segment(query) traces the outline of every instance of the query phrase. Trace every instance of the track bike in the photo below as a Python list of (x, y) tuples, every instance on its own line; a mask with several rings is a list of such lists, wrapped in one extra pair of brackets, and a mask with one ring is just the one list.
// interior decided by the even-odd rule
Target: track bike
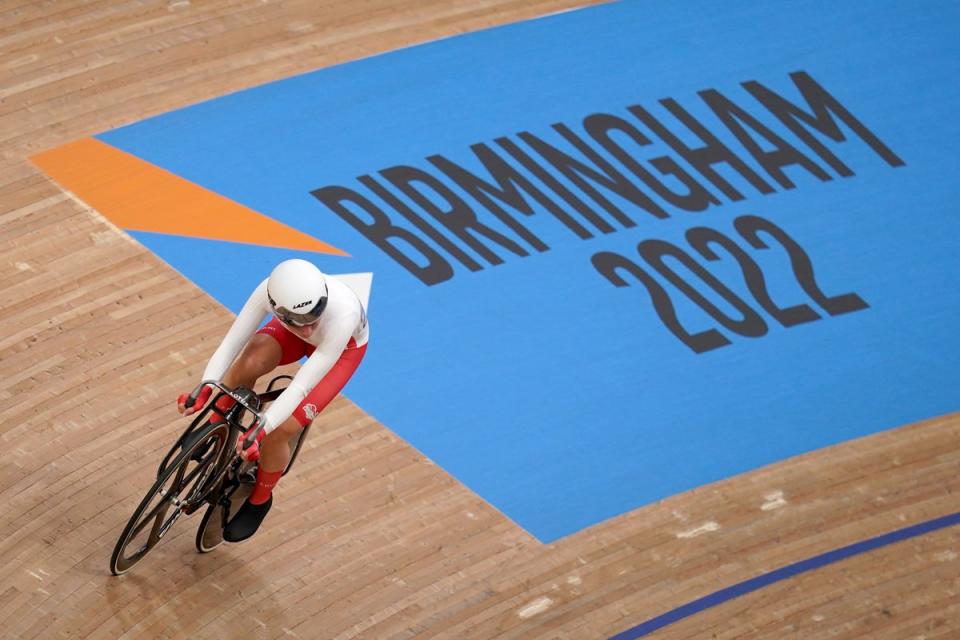
[[(258, 393), (242, 387), (231, 389), (216, 381), (203, 381), (188, 397), (186, 407), (192, 407), (205, 385), (218, 390), (171, 447), (159, 465), (154, 483), (134, 511), (118, 539), (110, 559), (110, 571), (117, 576), (128, 571), (154, 549), (181, 517), (190, 516), (207, 507), (196, 533), (195, 544), (198, 552), (209, 553), (223, 542), (223, 530), (229, 520), (250, 493), (256, 477), (256, 463), (244, 461), (237, 453), (235, 445), (241, 434), (246, 433), (244, 446), (250, 446), (262, 427), (261, 412), (264, 406), (276, 399), (286, 388), (274, 388), (281, 380), (291, 380), (291, 376), (282, 375), (272, 379), (264, 393)], [(309, 426), (291, 440), (291, 457), (283, 474), (289, 473), (308, 430)], [(222, 410), (215, 403), (224, 396), (231, 396), (235, 403), (230, 409)], [(214, 423), (209, 419), (217, 415), (222, 419)]]

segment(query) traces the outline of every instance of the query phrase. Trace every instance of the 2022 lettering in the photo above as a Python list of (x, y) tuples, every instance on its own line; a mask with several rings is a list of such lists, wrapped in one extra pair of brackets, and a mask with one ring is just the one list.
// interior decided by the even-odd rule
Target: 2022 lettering
[[(649, 267), (704, 311), (721, 326), (738, 335), (753, 338), (765, 335), (768, 331), (767, 323), (757, 310), (736, 294), (682, 248), (663, 240), (649, 239), (638, 244), (637, 252)], [(777, 225), (761, 217), (746, 214), (734, 220), (734, 227), (747, 244), (760, 251), (771, 248), (761, 236), (765, 235), (780, 245), (787, 253), (793, 273), (800, 287), (817, 306), (831, 316), (835, 316), (865, 309), (870, 306), (854, 292), (830, 296), (824, 293), (816, 281), (812, 261), (804, 249)], [(789, 327), (821, 319), (821, 315), (805, 302), (783, 307), (772, 299), (761, 267), (739, 244), (718, 231), (705, 227), (695, 227), (686, 231), (686, 239), (692, 249), (707, 261), (716, 261), (721, 258), (715, 249), (720, 248), (735, 259), (741, 269), (746, 285), (759, 307), (782, 326)], [(668, 330), (698, 355), (731, 344), (730, 340), (716, 328), (692, 333), (681, 325), (669, 292), (648, 271), (626, 256), (611, 252), (599, 252), (590, 259), (597, 271), (616, 287), (627, 287), (631, 285), (620, 273), (627, 272), (646, 287), (656, 312)], [(666, 259), (675, 260), (736, 310), (741, 317), (732, 317), (716, 306), (693, 285), (671, 268)]]

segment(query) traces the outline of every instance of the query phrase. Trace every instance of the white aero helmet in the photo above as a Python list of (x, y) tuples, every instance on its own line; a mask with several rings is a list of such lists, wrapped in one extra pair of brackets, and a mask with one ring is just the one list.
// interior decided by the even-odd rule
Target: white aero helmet
[(291, 259), (282, 262), (274, 268), (269, 277), (267, 285), (268, 300), (274, 313), (282, 322), (296, 326), (308, 325), (317, 321), (327, 305), (328, 291), (325, 275), (313, 264), (302, 259)]

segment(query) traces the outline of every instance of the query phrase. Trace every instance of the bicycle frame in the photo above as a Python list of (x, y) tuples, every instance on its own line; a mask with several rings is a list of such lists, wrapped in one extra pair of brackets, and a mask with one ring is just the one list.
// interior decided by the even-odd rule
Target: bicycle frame
[[(215, 413), (226, 421), (230, 428), (239, 432), (248, 431), (252, 425), (257, 424), (256, 428), (247, 435), (246, 442), (247, 446), (252, 443), (257, 434), (262, 430), (262, 414), (256, 409), (250, 406), (243, 397), (239, 395), (232, 389), (215, 380), (206, 380), (200, 384), (190, 396), (194, 402), (188, 400), (187, 407), (192, 406), (204, 386), (210, 386), (220, 390), (196, 416), (188, 427), (181, 435), (160, 463), (158, 470), (159, 475), (184, 442), (196, 429), (206, 421), (210, 413)], [(254, 417), (247, 426), (232, 421), (227, 414), (230, 410), (221, 410), (216, 404), (220, 397), (228, 395), (239, 405)], [(273, 385), (279, 380), (292, 378), (290, 376), (277, 376), (271, 380), (267, 391), (258, 395), (262, 404), (276, 399), (285, 389), (273, 389)]]
[[(242, 484), (250, 484), (245, 475), (253, 468), (238, 455), (236, 444), (242, 432), (252, 441), (262, 430), (263, 405), (273, 401), (282, 394), (285, 388), (274, 388), (278, 381), (292, 378), (287, 375), (273, 377), (264, 393), (239, 388), (235, 391), (217, 381), (206, 380), (192, 393), (193, 403), (206, 384), (218, 391), (215, 396), (200, 410), (163, 458), (158, 469), (157, 478), (129, 519), (114, 549), (111, 559), (111, 572), (118, 576), (130, 569), (152, 549), (181, 516), (192, 514), (206, 504), (210, 505), (197, 532), (197, 549), (201, 552), (210, 551), (222, 541), (222, 537), (205, 537), (209, 526), (226, 527), (231, 504), (231, 497)], [(288, 472), (300, 448), (306, 429), (301, 432), (284, 473)], [(220, 409), (217, 404), (225, 395), (233, 399), (233, 405), (227, 409)], [(214, 424), (209, 423), (214, 414), (223, 418)], [(131, 554), (127, 553), (130, 543), (138, 545)], [(249, 421), (243, 417), (243, 412), (250, 412)], [(147, 534), (146, 541), (140, 539), (141, 534)]]
[[(246, 398), (220, 382), (215, 380), (205, 380), (190, 394), (194, 401), (204, 387), (208, 385), (219, 390), (196, 416), (163, 458), (158, 468), (157, 475), (161, 475), (171, 460), (178, 452), (181, 446), (197, 428), (206, 423), (211, 413), (218, 415), (225, 421), (229, 428), (228, 441), (215, 465), (210, 481), (203, 483), (207, 487), (212, 489), (218, 486), (227, 472), (239, 459), (232, 444), (240, 433), (249, 432), (245, 439), (247, 447), (262, 429), (262, 412), (250, 405)], [(273, 402), (286, 388), (273, 389), (274, 385), (281, 379), (293, 379), (286, 374), (272, 378), (266, 392), (257, 394), (261, 404)], [(238, 404), (252, 417), (247, 425), (232, 419), (231, 415)], [(230, 396), (236, 405), (224, 411), (217, 406), (217, 401), (224, 395)], [(204, 495), (193, 496), (191, 502), (195, 502), (187, 511), (192, 512), (204, 502), (210, 492), (205, 490)]]

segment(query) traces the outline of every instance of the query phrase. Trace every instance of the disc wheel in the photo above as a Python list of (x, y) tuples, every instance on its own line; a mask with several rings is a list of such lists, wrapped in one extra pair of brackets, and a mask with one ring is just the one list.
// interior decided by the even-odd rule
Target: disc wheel
[[(229, 429), (225, 423), (202, 427), (201, 433), (166, 466), (134, 512), (117, 541), (111, 557), (110, 570), (115, 575), (120, 575), (129, 570), (151, 551), (184, 513), (190, 514), (199, 507), (215, 482), (214, 473), (226, 442)], [(192, 459), (193, 453), (201, 451), (204, 455), (198, 455), (196, 460)]]

